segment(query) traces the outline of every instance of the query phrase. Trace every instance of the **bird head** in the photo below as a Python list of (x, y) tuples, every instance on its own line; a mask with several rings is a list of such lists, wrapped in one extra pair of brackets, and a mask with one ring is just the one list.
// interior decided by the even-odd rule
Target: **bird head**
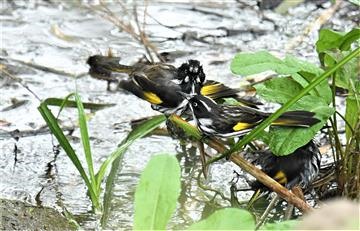
[[(205, 80), (205, 74), (201, 65), (200, 66), (200, 62), (197, 60), (189, 60), (185, 63), (184, 63), (178, 68), (177, 79), (181, 81), (181, 84), (186, 85), (202, 85)], [(191, 92), (194, 93), (196, 92)]]
[(211, 99), (207, 97), (205, 97), (201, 95), (187, 94), (182, 92), (178, 93), (186, 100), (187, 100), (192, 111), (194, 116), (198, 119), (203, 118), (208, 118), (217, 110), (219, 106)]

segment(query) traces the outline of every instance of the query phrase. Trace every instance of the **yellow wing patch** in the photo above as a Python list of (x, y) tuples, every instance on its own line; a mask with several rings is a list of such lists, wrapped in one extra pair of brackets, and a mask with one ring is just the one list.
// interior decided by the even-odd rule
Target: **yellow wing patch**
[(200, 91), (201, 95), (207, 96), (218, 92), (221, 87), (222, 84), (220, 83), (216, 83), (218, 84), (207, 85), (202, 87)]
[(149, 92), (144, 92), (144, 94), (145, 100), (146, 100), (152, 104), (161, 104), (163, 102), (155, 93)]
[(238, 122), (233, 128), (234, 131), (239, 131), (247, 129), (253, 127), (253, 125), (248, 123)]
[(282, 171), (278, 171), (273, 178), (279, 183), (282, 184), (286, 184), (287, 182), (287, 178), (284, 172)]

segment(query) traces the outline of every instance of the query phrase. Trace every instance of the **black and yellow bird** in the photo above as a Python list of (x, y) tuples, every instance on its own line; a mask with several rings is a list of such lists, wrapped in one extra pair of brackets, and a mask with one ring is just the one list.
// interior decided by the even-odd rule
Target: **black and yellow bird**
[[(308, 187), (314, 180), (317, 176), (319, 172), (320, 168), (321, 156), (318, 146), (313, 141), (310, 142), (294, 151), (294, 152), (288, 155), (284, 156), (276, 156), (269, 150), (258, 152), (252, 153), (253, 164), (257, 165), (268, 175), (281, 184), (289, 189), (297, 185), (298, 185), (302, 188)], [(261, 189), (263, 190), (267, 188), (258, 181), (252, 181), (254, 182), (249, 182), (252, 189), (256, 190)]]
[[(263, 112), (253, 108), (242, 106), (238, 106), (220, 105), (211, 99), (201, 95), (192, 95), (179, 92), (188, 101), (194, 118), (199, 129), (205, 134), (209, 136), (214, 136), (224, 138), (237, 136), (241, 136), (250, 131), (254, 127), (271, 115), (271, 113)], [(271, 124), (278, 126), (303, 127), (309, 127), (321, 121), (314, 117), (315, 113), (307, 111), (288, 111), (283, 114)]]
[(151, 103), (153, 109), (161, 112), (167, 115), (174, 113), (181, 114), (186, 108), (187, 103), (178, 92), (202, 94), (215, 99), (228, 97), (232, 97), (237, 99), (244, 104), (255, 108), (259, 101), (252, 99), (243, 99), (238, 96), (239, 90), (230, 88), (218, 82), (210, 80), (205, 81), (205, 74), (199, 61), (195, 60), (189, 60), (178, 68), (171, 65), (162, 63), (148, 64), (139, 63), (131, 66), (123, 65), (119, 63), (120, 58), (97, 55), (89, 57), (87, 62), (90, 66), (89, 72), (92, 77), (109, 81), (113, 81), (116, 77), (113, 73), (124, 73), (128, 74), (130, 78), (121, 80), (118, 86)]
[[(261, 168), (263, 172), (264, 172), (280, 184), (289, 189), (292, 190), (297, 186), (297, 191), (303, 193), (298, 189), (308, 189), (312, 182), (314, 182), (318, 175), (320, 170), (321, 160), (321, 154), (317, 144), (313, 141), (310, 142), (294, 151), (294, 152), (285, 156), (275, 156), (270, 150), (260, 151), (255, 151), (251, 153), (247, 153), (247, 159), (250, 159), (252, 163)], [(261, 193), (265, 193), (270, 192), (270, 189), (257, 180), (248, 180), (247, 181), (251, 189), (241, 189), (236, 191), (254, 190), (254, 192), (248, 203), (247, 207), (250, 208), (259, 197)]]

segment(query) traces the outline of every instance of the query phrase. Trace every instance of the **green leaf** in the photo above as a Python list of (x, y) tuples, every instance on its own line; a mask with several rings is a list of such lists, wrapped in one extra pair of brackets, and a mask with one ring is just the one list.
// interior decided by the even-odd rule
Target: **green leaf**
[(176, 207), (177, 199), (180, 193), (180, 167), (178, 161), (174, 156), (166, 155), (157, 155), (150, 160), (142, 174), (135, 193), (135, 208), (134, 229), (137, 230), (141, 229), (152, 230), (164, 230)]
[[(332, 93), (329, 83), (328, 85), (328, 80), (324, 80), (316, 86), (314, 90), (310, 91), (309, 94), (312, 95), (317, 96), (323, 98), (329, 105), (332, 101)], [(302, 78), (308, 82), (308, 84), (307, 85), (314, 80), (317, 76), (311, 73), (301, 72), (299, 74)], [(292, 76), (294, 76), (293, 74)], [(305, 86), (306, 88), (306, 85)]]
[(291, 55), (287, 55), (284, 60), (284, 63), (289, 66), (295, 68), (299, 69), (299, 71), (311, 73), (317, 76), (321, 75), (324, 71), (320, 68), (314, 64), (297, 58)]
[(316, 49), (319, 55), (320, 61), (323, 65), (324, 64), (324, 60), (326, 55), (325, 52), (330, 51), (335, 52), (346, 51), (350, 50), (351, 46), (351, 44), (360, 39), (360, 28), (356, 28), (345, 34), (345, 33), (341, 32), (338, 32), (327, 29), (320, 30), (319, 35), (319, 39), (316, 44)]
[(360, 0), (350, 0), (348, 1), (358, 6), (360, 6)]
[(351, 51), (351, 53), (345, 57), (334, 66), (330, 68), (320, 76), (319, 76), (302, 90), (302, 91), (291, 99), (275, 112), (256, 127), (250, 132), (241, 139), (226, 152), (218, 156), (214, 157), (207, 162), (213, 162), (231, 154), (243, 148), (243, 146), (250, 142), (251, 140), (255, 138), (266, 128), (270, 125), (272, 121), (276, 120), (280, 115), (286, 111), (299, 100), (307, 94), (313, 89), (320, 83), (322, 82), (334, 73), (337, 69), (341, 67), (345, 64), (350, 60), (359, 56), (360, 52), (360, 48), (356, 48), (355, 50)]
[[(356, 125), (358, 120), (360, 119), (360, 108), (359, 106), (360, 102), (357, 102), (355, 96), (348, 96), (346, 99), (346, 107), (345, 118), (348, 123), (345, 128), (347, 141), (353, 135), (352, 132)], [(351, 127), (351, 128), (347, 125), (349, 124)]]
[[(48, 98), (43, 102), (46, 103), (48, 105), (56, 106), (60, 106), (64, 103), (64, 106), (67, 107), (77, 107), (76, 101), (71, 100), (67, 100), (64, 102), (64, 99), (60, 98)], [(98, 110), (108, 107), (114, 106), (116, 104), (109, 104), (91, 103), (83, 103), (83, 105), (85, 109)]]
[(278, 78), (274, 78), (261, 83), (254, 86), (258, 95), (264, 99), (268, 101), (283, 104), (300, 92), (303, 88), (302, 86), (291, 78), (285, 77), (280, 77)]
[(280, 74), (287, 74), (296, 73), (299, 69), (287, 66), (282, 60), (275, 57), (266, 51), (262, 51), (254, 53), (240, 53), (236, 55), (232, 61), (231, 66), (231, 70), (234, 74), (245, 75), (243, 76), (250, 75), (260, 73), (265, 71), (272, 70)]
[(225, 208), (227, 209), (222, 209), (215, 212), (207, 218), (201, 221), (190, 226), (189, 230), (255, 230), (255, 222), (254, 218), (248, 211), (234, 208)]
[(339, 49), (343, 51), (347, 51), (351, 48), (351, 44), (356, 41), (360, 39), (360, 29), (358, 28), (354, 28), (356, 29), (353, 29), (349, 32), (343, 37), (339, 47)]
[[(342, 67), (337, 70), (335, 82), (336, 86), (346, 89), (350, 89), (350, 81), (357, 82), (355, 81), (360, 81), (359, 74), (359, 70), (358, 59), (354, 59), (352, 60), (351, 60)], [(324, 60), (326, 67), (330, 67), (334, 65), (341, 60), (349, 53), (347, 52), (341, 52), (338, 50), (334, 50), (336, 51), (325, 51), (324, 53), (325, 57)]]
[(337, 32), (329, 29), (321, 29), (319, 33), (319, 38), (317, 42), (316, 43), (316, 49), (318, 53), (321, 53), (327, 50), (330, 50), (334, 48), (338, 48), (342, 42), (342, 39), (345, 34), (346, 33), (341, 32)]
[(263, 228), (260, 229), (262, 230), (277, 230), (275, 231), (284, 230), (294, 230), (294, 229), (299, 222), (296, 220), (286, 220), (288, 221), (284, 221), (275, 223), (269, 223), (265, 224)]
[[(292, 67), (300, 69), (299, 70), (299, 72), (291, 75), (295, 81), (296, 81), (304, 87), (306, 87), (312, 80), (318, 76), (320, 76), (324, 72), (322, 69), (311, 63), (303, 60), (298, 59), (293, 56), (289, 55), (287, 55), (284, 61), (286, 64)], [(330, 88), (327, 80), (322, 81), (318, 86), (316, 86), (315, 90), (309, 92), (309, 94), (317, 96), (324, 98), (327, 103), (329, 104), (332, 100), (332, 92)]]
[(298, 148), (308, 143), (323, 126), (326, 122), (329, 117), (333, 114), (335, 110), (327, 105), (327, 103), (321, 98), (315, 96), (307, 95), (294, 104), (289, 110), (305, 110), (315, 112), (317, 116), (315, 117), (322, 121), (318, 123), (309, 128), (287, 127), (281, 127), (271, 126), (269, 131), (269, 135), (270, 139), (268, 144), (271, 151), (276, 155), (287, 155), (293, 152)]
[[(78, 110), (79, 128), (80, 127), (81, 140), (82, 142), (86, 160), (88, 167), (89, 174), (91, 182), (95, 189), (98, 182), (96, 182), (93, 165), (92, 155), (91, 151), (90, 140), (88, 132), (86, 118), (83, 105), (81, 101), (80, 97), (76, 92), (75, 97), (76, 101)], [(99, 194), (97, 191), (94, 193)]]
[(42, 116), (49, 127), (50, 130), (54, 135), (63, 149), (74, 165), (76, 167), (82, 178), (85, 182), (89, 192), (90, 198), (95, 208), (99, 208), (100, 207), (97, 195), (96, 196), (95, 190), (92, 185), (82, 165), (75, 152), (59, 125), (57, 120), (50, 110), (47, 106), (46, 102), (42, 102), (38, 108)]

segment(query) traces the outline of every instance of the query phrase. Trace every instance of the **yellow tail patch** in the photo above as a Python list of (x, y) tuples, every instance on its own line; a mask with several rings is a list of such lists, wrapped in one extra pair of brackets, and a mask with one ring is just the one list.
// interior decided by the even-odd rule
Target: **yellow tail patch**
[(286, 184), (287, 182), (287, 178), (284, 172), (282, 171), (278, 171), (273, 178), (279, 183), (282, 184)]
[(163, 102), (155, 93), (149, 92), (144, 92), (144, 94), (145, 100), (146, 100), (152, 104), (161, 104)]
[(207, 85), (202, 87), (200, 91), (201, 95), (207, 96), (218, 92), (221, 87), (221, 83), (217, 83), (219, 84)]
[(245, 129), (253, 127), (253, 125), (248, 123), (246, 123), (240, 122), (236, 124), (233, 128), (234, 131), (238, 131), (245, 130)]

